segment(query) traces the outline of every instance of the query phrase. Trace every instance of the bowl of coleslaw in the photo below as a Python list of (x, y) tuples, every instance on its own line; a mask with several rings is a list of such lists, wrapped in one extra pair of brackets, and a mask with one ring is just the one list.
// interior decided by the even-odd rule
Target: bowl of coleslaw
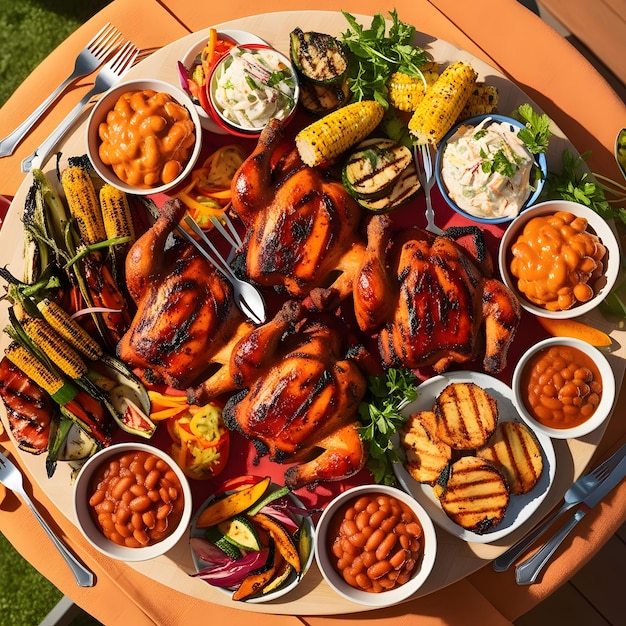
[(295, 112), (299, 96), (299, 84), (296, 72), (289, 58), (273, 48), (263, 44), (246, 44), (236, 46), (215, 65), (207, 83), (207, 93), (209, 104), (209, 114), (218, 125), (232, 135), (250, 138), (258, 137), (263, 129), (271, 119), (277, 119), (287, 123)]
[(435, 173), (439, 189), (449, 206), (458, 213), (473, 221), (493, 224), (511, 221), (524, 209), (536, 202), (542, 190), (547, 174), (546, 154), (532, 154), (517, 135), (524, 124), (513, 118), (495, 114), (488, 114), (470, 118), (455, 125), (441, 141), (437, 151)]

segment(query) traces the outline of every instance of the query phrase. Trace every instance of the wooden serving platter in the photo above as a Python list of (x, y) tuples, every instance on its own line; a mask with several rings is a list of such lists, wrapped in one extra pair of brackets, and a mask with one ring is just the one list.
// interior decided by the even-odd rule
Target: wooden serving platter
[[(554, 441), (556, 468), (553, 484), (542, 503), (527, 522), (503, 539), (489, 544), (468, 542), (437, 528), (438, 550), (435, 566), (429, 579), (418, 595), (425, 595), (449, 585), (479, 569), (500, 554), (558, 502), (567, 488), (586, 467), (603, 433), (600, 429), (584, 439), (572, 441)], [(260, 604), (233, 603), (226, 594), (187, 574), (195, 570), (186, 536), (168, 554), (152, 561), (133, 563), (132, 567), (149, 577), (187, 594), (218, 604), (251, 611), (279, 614), (338, 614), (362, 611), (366, 608), (344, 600), (329, 588), (314, 564), (296, 589), (272, 603)], [(236, 29), (252, 32), (288, 55), (289, 34), (295, 27), (338, 35), (347, 29), (347, 22), (340, 12), (290, 11), (254, 16), (216, 25), (218, 29)], [(443, 65), (459, 59), (471, 63), (482, 80), (497, 86), (500, 94), (499, 112), (508, 113), (525, 101), (535, 104), (501, 73), (468, 53), (444, 41), (419, 33), (415, 41)], [(176, 64), (192, 46), (208, 38), (208, 29), (187, 36), (155, 52), (130, 71), (124, 79), (159, 78), (178, 86)], [(32, 178), (28, 174), (19, 190), (0, 232), (0, 262), (19, 276), (23, 266), (21, 246), (22, 237), (21, 210)], [(72, 506), (72, 488), (68, 471), (61, 466), (50, 480), (45, 474), (45, 458), (20, 454), (34, 480), (44, 487), (55, 504), (71, 521), (75, 521)], [(234, 446), (226, 476), (243, 473), (270, 474), (279, 483), (284, 468), (263, 460), (255, 466), (252, 448), (242, 442)], [(528, 328), (516, 338), (510, 356), (510, 366), (500, 377), (509, 385), (513, 363), (528, 346), (546, 334), (528, 315), (524, 321)], [(88, 109), (61, 147), (64, 158), (85, 153), (86, 148), (86, 130)], [(302, 490), (301, 499), (309, 504), (322, 503), (343, 489), (368, 478), (362, 473), (348, 484), (336, 484), (320, 487), (312, 494)], [(468, 223), (447, 208), (435, 188), (433, 192), (438, 226)], [(577, 152), (560, 130), (555, 128), (547, 163), (558, 165), (564, 148)], [(626, 352), (621, 347), (609, 356), (619, 386), (623, 376)], [(412, 213), (403, 212), (417, 225), (425, 226), (423, 197), (421, 193), (411, 206)], [(210, 483), (193, 485), (195, 511), (213, 491)], [(495, 248), (503, 230), (501, 226), (489, 226), (487, 236)], [(226, 138), (205, 133), (205, 149), (223, 144)], [(170, 445), (166, 433), (158, 433), (152, 441), (159, 446)], [(54, 180), (55, 163), (54, 158), (43, 167)], [(8, 321), (6, 303), (2, 304), (0, 315), (4, 327)], [(623, 332), (611, 331), (617, 343), (623, 343)], [(356, 16), (363, 24), (370, 25), (371, 16)], [(0, 340), (0, 348), (6, 347), (7, 338), (4, 334)], [(2, 419), (7, 420), (2, 408)]]

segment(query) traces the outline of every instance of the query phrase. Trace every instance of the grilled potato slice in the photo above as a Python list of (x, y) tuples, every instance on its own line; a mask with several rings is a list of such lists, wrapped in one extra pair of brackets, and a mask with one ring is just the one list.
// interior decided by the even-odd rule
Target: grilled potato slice
[(437, 418), (437, 435), (439, 439), (454, 449), (461, 450), (474, 450), (484, 445), (489, 439), (496, 429), (498, 416), (498, 408), (495, 398), (482, 388), (474, 383), (470, 382), (450, 383), (437, 397), (434, 404), (434, 412)]
[(406, 454), (405, 469), (417, 482), (434, 485), (437, 481), (441, 472), (447, 465), (451, 458), (452, 450), (448, 445), (438, 439), (436, 432), (436, 415), (431, 411), (421, 411), (411, 415), (400, 430), (400, 443)]
[(527, 493), (535, 486), (543, 471), (543, 460), (540, 446), (536, 438), (526, 425), (520, 422), (507, 421), (499, 424), (493, 436), (485, 446), (477, 450), (476, 455), (480, 458), (491, 461), (500, 466), (506, 478), (511, 493), (517, 495)]
[(480, 534), (490, 531), (501, 523), (507, 509), (510, 497), (509, 491), (505, 478), (499, 469), (492, 463), (474, 456), (464, 456), (452, 464), (449, 477), (440, 500), (441, 506), (448, 517), (465, 529)]

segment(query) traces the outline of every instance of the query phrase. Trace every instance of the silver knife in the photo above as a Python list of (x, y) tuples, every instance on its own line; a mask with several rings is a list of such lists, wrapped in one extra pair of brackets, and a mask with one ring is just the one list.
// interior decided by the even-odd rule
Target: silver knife
[(590, 495), (585, 498), (571, 519), (538, 551), (532, 556), (521, 563), (516, 568), (516, 580), (518, 584), (523, 585), (532, 584), (536, 579), (538, 575), (562, 542), (580, 520), (614, 488), (619, 484), (626, 474), (626, 458), (624, 458), (609, 475)]

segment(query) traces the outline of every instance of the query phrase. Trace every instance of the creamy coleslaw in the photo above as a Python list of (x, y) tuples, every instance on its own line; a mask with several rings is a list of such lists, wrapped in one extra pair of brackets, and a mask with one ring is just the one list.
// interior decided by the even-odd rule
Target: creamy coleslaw
[(442, 156), (441, 176), (451, 198), (461, 209), (476, 217), (487, 218), (513, 217), (517, 215), (533, 189), (530, 179), (534, 160), (533, 156), (518, 137), (516, 128), (510, 124), (502, 122), (495, 122), (490, 118), (486, 118), (477, 126), (462, 125), (454, 135), (448, 140)]
[(292, 68), (278, 52), (268, 48), (248, 49), (241, 47), (231, 49), (228, 58), (218, 66), (212, 80), (213, 101), (217, 109), (226, 120), (246, 129), (261, 129), (273, 118), (284, 120), (293, 110), (296, 103), (296, 80)]

